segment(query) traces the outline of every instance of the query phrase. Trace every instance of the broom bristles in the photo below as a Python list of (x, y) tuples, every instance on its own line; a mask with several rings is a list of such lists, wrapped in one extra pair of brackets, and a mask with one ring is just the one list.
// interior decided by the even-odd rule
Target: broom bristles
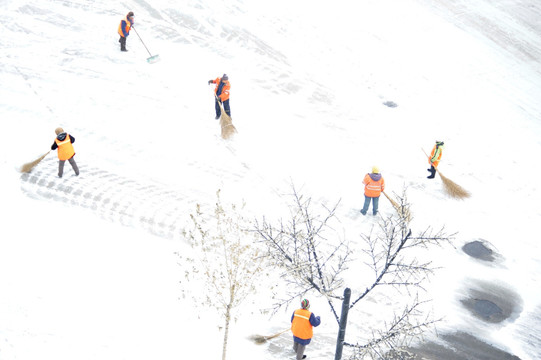
[[(221, 135), (223, 139), (230, 139), (237, 131), (233, 124), (232, 125), (232, 120), (230, 116), (225, 113), (222, 103), (219, 100), (218, 103), (221, 110), (220, 122), (221, 130)], [(216, 99), (218, 100), (218, 98), (215, 94)]]
[(41, 156), (37, 159), (31, 162), (25, 164), (21, 167), (20, 171), (24, 173), (28, 173), (29, 172), (39, 163), (48, 155), (50, 151), (48, 151), (48, 152)]
[(442, 180), (446, 194), (450, 196), (451, 197), (458, 199), (463, 199), (468, 198), (472, 195), (469, 192), (448, 178), (444, 176), (441, 172), (436, 169)]
[(262, 344), (266, 342), (266, 341), (277, 337), (286, 332), (290, 330), (289, 328), (272, 335), (268, 336), (258, 335), (253, 335), (249, 338), (257, 344)]
[(382, 191), (383, 193), (390, 202), (400, 216), (401, 216), (408, 222), (412, 221), (411, 220), (411, 215), (409, 211), (406, 207), (402, 206), (401, 206), (389, 196), (386, 192)]
[(232, 123), (232, 119), (224, 112), (222, 107), (222, 112), (220, 120), (221, 130), (221, 135), (223, 139), (228, 139), (232, 137), (237, 131), (233, 124)]
[[(449, 196), (454, 198), (461, 199), (469, 198), (471, 195), (469, 192), (443, 175), (442, 175), (440, 171), (435, 167), (435, 168), (437, 172), (440, 176), (442, 180), (444, 186), (444, 190)], [(422, 149), (425, 155), (429, 158), (426, 152)]]

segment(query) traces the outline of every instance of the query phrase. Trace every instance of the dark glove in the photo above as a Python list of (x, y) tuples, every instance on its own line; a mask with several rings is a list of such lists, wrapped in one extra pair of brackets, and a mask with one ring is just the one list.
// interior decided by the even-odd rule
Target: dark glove
[(213, 80), (209, 80), (208, 83), (209, 85), (213, 83)]

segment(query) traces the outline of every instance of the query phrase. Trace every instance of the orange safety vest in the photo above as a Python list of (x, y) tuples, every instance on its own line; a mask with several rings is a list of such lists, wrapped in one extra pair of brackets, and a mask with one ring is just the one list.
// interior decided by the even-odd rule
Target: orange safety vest
[[(435, 145), (432, 150), (431, 154), (429, 158), (429, 164), (433, 165), (436, 169), (439, 164), (440, 160), (442, 156), (442, 146), (439, 146)], [(438, 149), (438, 151), (436, 154), (436, 149)], [(436, 158), (434, 159), (434, 158), (436, 155)], [(431, 160), (433, 159), (435, 160), (433, 161)]]
[(304, 309), (299, 309), (294, 312), (294, 316), (291, 327), (292, 332), (295, 337), (305, 340), (313, 338), (313, 327), (310, 322), (310, 317), (312, 313), (308, 310)]
[[(228, 80), (227, 79), (224, 83), (221, 94), (218, 96), (222, 102), (228, 100), (229, 98), (230, 93), (229, 92), (231, 86)], [(217, 78), (212, 82), (216, 84), (215, 92), (216, 95), (217, 93), (217, 91), (220, 84), (221, 78)]]
[(363, 184), (365, 184), (365, 193), (364, 191), (365, 196), (375, 198), (375, 197), (379, 197), (381, 193), (384, 189), (385, 185), (383, 177), (381, 177), (378, 181), (374, 181), (370, 176), (370, 174), (366, 174), (363, 180)]
[(58, 151), (58, 156), (59, 160), (68, 160), (75, 155), (74, 149), (69, 134), (66, 134), (66, 138), (62, 141), (55, 139), (55, 141), (58, 147), (57, 149)]
[[(129, 21), (127, 15), (126, 18), (124, 20), (126, 24), (125, 32), (129, 34), (129, 32), (131, 28), (131, 22)], [(118, 32), (121, 37), (125, 37), (123, 32), (122, 29), (122, 21), (121, 21), (118, 28)]]

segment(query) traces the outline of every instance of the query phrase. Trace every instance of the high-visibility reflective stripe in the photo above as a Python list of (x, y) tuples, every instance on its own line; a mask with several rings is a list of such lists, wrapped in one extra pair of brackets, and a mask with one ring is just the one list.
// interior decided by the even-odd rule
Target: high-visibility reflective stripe
[(305, 309), (299, 309), (294, 312), (294, 315), (292, 321), (292, 325), (291, 329), (294, 336), (298, 338), (306, 340), (312, 338), (313, 334), (312, 326), (310, 322), (311, 312)]
[(58, 141), (58, 146), (63, 145), (71, 141), (71, 139), (67, 136), (66, 135), (66, 139), (62, 141)]
[(299, 317), (309, 321), (309, 318), (298, 314), (294, 314), (295, 317)]

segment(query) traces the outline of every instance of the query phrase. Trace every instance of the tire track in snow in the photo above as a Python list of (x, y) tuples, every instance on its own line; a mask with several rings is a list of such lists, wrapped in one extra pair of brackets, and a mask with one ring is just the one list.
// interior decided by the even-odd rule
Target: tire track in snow
[[(88, 209), (104, 219), (130, 227), (143, 229), (154, 235), (174, 239), (182, 238), (184, 229), (188, 226), (192, 226), (189, 214), (193, 213), (197, 204), (214, 204), (216, 200), (214, 191), (209, 191), (208, 186), (200, 191), (197, 180), (182, 185), (182, 188), (150, 181), (125, 177), (96, 167), (91, 167), (79, 162), (80, 176), (75, 176), (69, 163), (65, 164), (63, 178), (57, 178), (58, 162), (55, 156), (46, 157), (29, 173), (21, 174), (21, 188), (25, 194), (33, 198), (54, 201)], [(264, 176), (252, 169), (250, 165), (238, 157), (234, 147), (225, 146), (235, 160), (237, 165), (231, 168), (232, 162), (211, 166), (203, 166), (198, 161), (187, 164), (191, 177), (197, 179), (210, 178), (219, 179), (225, 183), (216, 183), (216, 190), (224, 187), (228, 189), (231, 183), (256, 189), (263, 193), (272, 193), (279, 201), (283, 200), (280, 191), (267, 182)]]
[(85, 208), (94, 212), (104, 219), (127, 226), (143, 229), (157, 236), (176, 239), (181, 237), (189, 214), (195, 209), (196, 203), (209, 200), (206, 195), (193, 189), (182, 191), (156, 183), (134, 180), (111, 173), (97, 168), (80, 165), (81, 175), (75, 176), (69, 163), (65, 165), (63, 178), (56, 177), (58, 161), (52, 157), (42, 161), (31, 173), (21, 174), (21, 188), (28, 196), (38, 199), (51, 200)]

